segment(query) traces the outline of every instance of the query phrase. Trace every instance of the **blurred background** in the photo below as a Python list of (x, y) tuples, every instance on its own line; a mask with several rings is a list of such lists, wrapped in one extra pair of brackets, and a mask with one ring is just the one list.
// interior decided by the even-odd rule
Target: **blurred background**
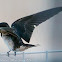
[[(12, 23), (18, 19), (32, 14), (42, 11), (53, 8), (58, 7), (62, 7), (62, 0), (0, 0), (0, 22), (6, 22), (11, 26)], [(34, 45), (38, 44), (41, 46), (31, 48), (25, 51), (26, 52), (42, 51), (51, 50), (62, 50), (62, 12), (60, 12), (60, 13), (51, 18), (45, 22), (41, 24), (37, 27), (36, 28), (34, 31), (30, 41), (30, 44), (36, 44)], [(2, 38), (0, 36), (0, 52), (7, 52), (9, 50), (7, 46), (5, 44)]]

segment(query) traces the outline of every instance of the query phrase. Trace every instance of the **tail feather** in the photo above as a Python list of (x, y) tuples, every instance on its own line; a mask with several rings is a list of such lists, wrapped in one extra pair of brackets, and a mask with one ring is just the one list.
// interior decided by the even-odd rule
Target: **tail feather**
[(24, 46), (29, 47), (35, 47), (37, 45), (28, 44), (24, 44)]
[(24, 46), (31, 48), (29, 47), (34, 47), (41, 46), (39, 44), (35, 45), (29, 44), (24, 44)]
[(60, 8), (62, 12), (62, 7), (60, 7)]

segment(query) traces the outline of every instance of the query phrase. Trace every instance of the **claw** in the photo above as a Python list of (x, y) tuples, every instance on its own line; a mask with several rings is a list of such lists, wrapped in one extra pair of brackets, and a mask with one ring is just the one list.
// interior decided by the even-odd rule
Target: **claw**
[(16, 52), (14, 52), (14, 56), (16, 56)]
[(8, 58), (9, 56), (9, 52), (7, 52)]
[(8, 57), (9, 57), (9, 53), (11, 50), (7, 52)]

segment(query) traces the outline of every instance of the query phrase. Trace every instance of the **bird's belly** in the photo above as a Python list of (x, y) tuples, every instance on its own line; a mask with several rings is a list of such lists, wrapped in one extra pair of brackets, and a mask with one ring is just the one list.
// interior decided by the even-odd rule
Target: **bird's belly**
[(13, 50), (14, 44), (11, 38), (7, 36), (2, 36), (3, 39), (6, 44), (10, 50)]
[(20, 48), (17, 48), (16, 51), (23, 51), (27, 49), (28, 49), (28, 48), (24, 46), (20, 46)]

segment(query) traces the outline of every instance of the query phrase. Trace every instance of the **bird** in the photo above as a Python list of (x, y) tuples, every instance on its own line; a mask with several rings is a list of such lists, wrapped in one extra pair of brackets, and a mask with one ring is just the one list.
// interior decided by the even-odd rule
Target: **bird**
[[(0, 25), (0, 31), (2, 39), (4, 39), (5, 44), (8, 46), (9, 50), (7, 53), (9, 58), (9, 53), (10, 51), (14, 51), (16, 57), (16, 52), (19, 51), (23, 51), (27, 49), (32, 47), (36, 47), (36, 45), (30, 44), (28, 44), (30, 41), (33, 31), (35, 28), (36, 27), (43, 22), (44, 22), (49, 19), (55, 15), (56, 15), (60, 12), (62, 11), (62, 7), (57, 7), (49, 9), (48, 9), (34, 14), (23, 17), (18, 19), (11, 24), (11, 28), (7, 22), (1, 22)], [(22, 39), (23, 39), (28, 43), (24, 43)]]

